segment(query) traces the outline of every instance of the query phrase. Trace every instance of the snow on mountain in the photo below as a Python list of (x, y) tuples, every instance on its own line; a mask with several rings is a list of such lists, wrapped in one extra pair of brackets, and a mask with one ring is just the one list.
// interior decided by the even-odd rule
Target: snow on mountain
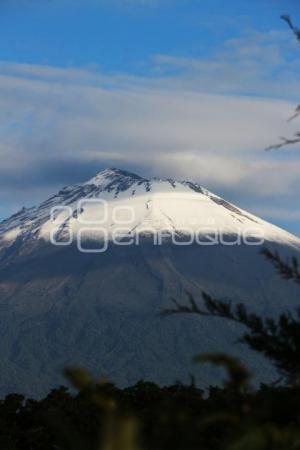
[[(196, 241), (189, 245), (172, 245), (173, 236), (183, 244), (196, 234), (207, 244), (212, 236), (221, 235), (231, 244), (238, 237), (251, 237), (251, 243), (257, 243), (254, 237), (266, 239), (268, 248), (279, 253), (283, 258), (300, 257), (300, 240), (286, 232), (236, 207), (191, 181), (148, 179), (117, 169), (103, 171), (85, 183), (66, 187), (37, 207), (24, 209), (0, 224), (0, 322), (1, 338), (0, 357), (3, 368), (0, 374), (0, 395), (18, 391), (37, 397), (64, 383), (61, 374), (64, 367), (81, 366), (122, 386), (131, 385), (142, 379), (168, 385), (178, 379), (187, 382), (196, 369), (192, 362), (194, 355), (204, 352), (224, 352), (237, 357), (265, 383), (279, 378), (266, 360), (236, 342), (242, 331), (237, 324), (212, 318), (184, 316), (162, 317), (160, 312), (173, 306), (172, 298), (183, 304), (188, 301), (186, 293), (191, 293), (200, 303), (203, 290), (217, 298), (245, 304), (250, 310), (269, 316), (277, 316), (284, 310), (292, 310), (299, 305), (299, 287), (280, 278), (272, 265), (260, 253), (261, 245), (206, 245), (200, 247)], [(219, 383), (221, 378), (208, 368), (197, 368), (199, 386), (205, 387)], [(81, 242), (85, 250), (97, 249), (101, 235), (107, 235), (109, 245), (106, 252), (79, 252)], [(111, 243), (122, 230), (122, 244), (147, 234), (140, 245), (118, 246)], [(153, 245), (151, 237), (167, 236), (162, 245)], [(75, 245), (51, 245), (52, 238), (59, 244), (66, 244), (71, 236)]]
[(85, 183), (66, 187), (37, 207), (23, 209), (0, 224), (0, 244), (11, 243), (18, 237), (40, 239), (64, 243), (77, 238), (80, 232), (81, 240), (96, 238), (119, 239), (142, 234), (157, 234), (181, 236), (194, 235), (201, 242), (203, 236), (233, 235), (288, 244), (292, 246), (300, 247), (300, 239), (277, 227), (266, 222), (220, 198), (193, 181), (178, 181), (171, 179), (146, 179), (132, 173), (117, 169), (106, 169)]

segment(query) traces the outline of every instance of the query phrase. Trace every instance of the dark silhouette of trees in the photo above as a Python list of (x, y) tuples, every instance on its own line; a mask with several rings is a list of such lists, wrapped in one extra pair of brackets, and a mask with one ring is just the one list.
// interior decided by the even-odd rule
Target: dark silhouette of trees
[(300, 450), (300, 386), (269, 386), (263, 385), (257, 390), (253, 390), (248, 386), (249, 374), (237, 361), (227, 356), (220, 355), (208, 355), (198, 358), (198, 362), (210, 362), (225, 367), (229, 375), (224, 387), (211, 386), (205, 394), (193, 384), (187, 386), (180, 384), (167, 387), (160, 387), (152, 383), (142, 381), (129, 388), (121, 389), (107, 382), (94, 380), (84, 370), (74, 369), (68, 371), (68, 377), (78, 389), (78, 394), (72, 393), (63, 387), (51, 391), (47, 397), (41, 400), (27, 400), (18, 395), (10, 395), (0, 402), (0, 448), (4, 450), (194, 450)]

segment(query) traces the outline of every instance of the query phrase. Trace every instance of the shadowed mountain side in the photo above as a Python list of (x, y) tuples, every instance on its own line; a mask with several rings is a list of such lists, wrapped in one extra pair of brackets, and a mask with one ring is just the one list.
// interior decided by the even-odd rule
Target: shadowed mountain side
[[(154, 246), (146, 242), (139, 246), (122, 247), (110, 245), (109, 250), (101, 254), (82, 254), (73, 246), (61, 248), (39, 241), (27, 249), (25, 244), (2, 256), (0, 275), (0, 352), (1, 356), (0, 393), (18, 391), (33, 395), (42, 395), (51, 387), (62, 382), (60, 374), (64, 367), (70, 365), (83, 365), (98, 375), (103, 375), (121, 385), (129, 385), (143, 378), (163, 384), (173, 383), (175, 379), (188, 380), (190, 372), (198, 373), (199, 385), (204, 386), (221, 380), (208, 366), (197, 370), (191, 363), (192, 357), (199, 352), (220, 350), (238, 354), (250, 367), (254, 367), (260, 379), (270, 379), (275, 373), (263, 359), (242, 346), (234, 346), (240, 327), (217, 319), (186, 317), (161, 317), (160, 312), (169, 306), (172, 297), (184, 302), (185, 292), (189, 291), (200, 298), (202, 289), (221, 298), (230, 298), (236, 301), (243, 301), (257, 311), (273, 314), (296, 305), (298, 297), (296, 287), (281, 280), (270, 265), (259, 253), (259, 248), (255, 246), (222, 246), (204, 247), (197, 245), (180, 247), (172, 245)], [(284, 255), (291, 254), (291, 249), (270, 243), (269, 247), (276, 248)]]

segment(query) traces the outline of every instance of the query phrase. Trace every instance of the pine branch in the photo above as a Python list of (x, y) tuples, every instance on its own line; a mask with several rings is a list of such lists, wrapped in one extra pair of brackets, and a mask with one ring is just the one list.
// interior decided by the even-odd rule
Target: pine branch
[(280, 143), (271, 145), (265, 149), (267, 151), (279, 149), (290, 145), (294, 145), (298, 143), (300, 143), (300, 132), (295, 133), (295, 138), (290, 138), (280, 137), (281, 142)]
[(294, 256), (290, 261), (284, 262), (278, 253), (279, 252), (273, 252), (266, 248), (262, 250), (262, 254), (271, 262), (278, 272), (283, 278), (287, 280), (291, 280), (300, 285), (300, 270), (298, 261)]
[(293, 24), (291, 19), (289, 15), (283, 15), (282, 14), (281, 19), (286, 22), (295, 35), (298, 41), (300, 42), (300, 29), (295, 27)]
[[(200, 308), (191, 294), (188, 295), (188, 301), (184, 306), (173, 300), (175, 308), (164, 311), (165, 315), (176, 314), (194, 314), (202, 316), (220, 318), (229, 320), (244, 326), (248, 330), (240, 337), (239, 342), (247, 344), (250, 348), (263, 354), (270, 359), (288, 382), (294, 383), (300, 379), (300, 307), (296, 318), (288, 312), (280, 315), (279, 319), (267, 318), (263, 319), (258, 315), (254, 313), (249, 313), (244, 304), (240, 303), (233, 306), (230, 302), (225, 302), (214, 298), (205, 292), (202, 294), (203, 304)], [(277, 256), (272, 254), (278, 265), (278, 260)], [(284, 271), (286, 277), (289, 275)]]

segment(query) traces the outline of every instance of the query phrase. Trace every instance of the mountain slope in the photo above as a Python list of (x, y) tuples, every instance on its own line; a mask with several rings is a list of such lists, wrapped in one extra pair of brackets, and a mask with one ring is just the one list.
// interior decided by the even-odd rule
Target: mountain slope
[[(38, 207), (24, 210), (0, 224), (0, 393), (18, 391), (33, 395), (42, 395), (49, 388), (62, 382), (61, 373), (63, 368), (69, 365), (81, 365), (122, 385), (127, 385), (143, 378), (166, 384), (178, 379), (188, 380), (190, 373), (199, 373), (199, 383), (205, 385), (219, 381), (221, 376), (208, 368), (196, 369), (191, 362), (192, 356), (202, 351), (225, 351), (239, 355), (265, 380), (275, 376), (268, 363), (254, 353), (234, 343), (241, 330), (238, 326), (215, 319), (188, 317), (161, 317), (160, 312), (169, 306), (172, 297), (184, 302), (187, 290), (199, 298), (203, 290), (220, 297), (244, 302), (261, 313), (276, 314), (297, 304), (298, 292), (296, 287), (281, 280), (260, 254), (261, 245), (257, 245), (257, 236), (264, 235), (268, 246), (281, 252), (283, 256), (300, 255), (299, 239), (228, 203), (193, 182), (168, 180), (147, 180), (123, 171), (109, 169), (101, 173), (87, 183), (65, 188)], [(99, 248), (99, 225), (107, 234), (109, 244), (105, 253), (78, 252), (78, 238), (82, 228), (86, 229), (83, 239), (84, 248)], [(113, 242), (119, 220), (126, 232), (120, 241), (130, 242), (128, 236), (140, 236), (139, 245), (118, 245)], [(180, 243), (187, 242), (190, 233), (201, 234), (200, 243), (195, 241), (189, 245), (175, 245), (169, 237), (175, 235)], [(226, 245), (219, 241), (214, 245), (205, 245), (214, 234), (225, 236)], [(153, 245), (153, 234), (163, 233), (162, 245)], [(59, 244), (66, 243), (72, 233), (73, 239), (70, 245), (52, 245), (51, 232)], [(250, 237), (250, 246), (243, 240), (231, 246), (237, 236)], [(51, 207), (71, 207), (71, 212), (55, 209), (51, 220)], [(85, 203), (87, 199), (105, 199), (107, 203)], [(102, 212), (107, 206), (107, 218)], [(112, 217), (117, 208), (118, 216)]]

